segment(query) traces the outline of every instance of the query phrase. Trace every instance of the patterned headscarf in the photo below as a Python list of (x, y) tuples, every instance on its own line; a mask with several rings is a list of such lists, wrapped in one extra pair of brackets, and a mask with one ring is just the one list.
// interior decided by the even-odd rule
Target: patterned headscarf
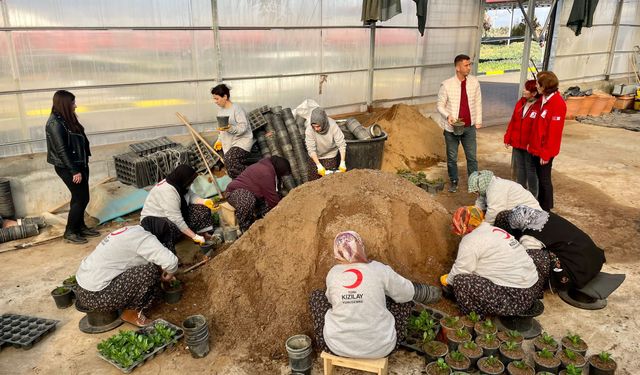
[(320, 125), (320, 129), (318, 133), (323, 135), (327, 133), (329, 129), (329, 122), (328, 117), (326, 113), (322, 108), (318, 107), (313, 109), (311, 113), (310, 119), (310, 123)]
[(520, 205), (512, 209), (507, 219), (510, 226), (515, 229), (525, 230), (526, 229), (541, 231), (549, 219), (549, 215), (546, 211), (535, 209), (524, 205)]
[(462, 235), (468, 233), (472, 231), (481, 224), (484, 219), (484, 214), (482, 210), (475, 206), (464, 206), (457, 209), (454, 214), (452, 221), (452, 229), (454, 233), (458, 235)]
[(370, 263), (366, 255), (363, 242), (359, 234), (353, 231), (346, 231), (338, 234), (334, 240), (334, 256), (338, 261), (346, 263)]
[(469, 176), (468, 183), (468, 192), (470, 193), (477, 192), (481, 195), (486, 195), (487, 188), (491, 181), (494, 175), (493, 172), (486, 170), (478, 171), (474, 172)]

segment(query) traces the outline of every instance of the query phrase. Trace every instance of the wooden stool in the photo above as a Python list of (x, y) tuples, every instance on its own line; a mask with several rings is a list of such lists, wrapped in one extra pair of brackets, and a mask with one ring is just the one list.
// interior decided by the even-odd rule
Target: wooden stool
[(388, 358), (386, 357), (378, 359), (356, 359), (337, 356), (323, 351), (321, 354), (321, 358), (323, 358), (324, 370), (325, 375), (333, 375), (333, 366), (337, 366), (370, 372), (380, 375), (387, 375), (388, 371)]

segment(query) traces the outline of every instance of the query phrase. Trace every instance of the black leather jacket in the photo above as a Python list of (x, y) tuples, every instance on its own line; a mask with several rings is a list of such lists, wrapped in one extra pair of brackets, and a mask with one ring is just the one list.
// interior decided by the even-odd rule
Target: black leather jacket
[(80, 133), (75, 133), (68, 130), (63, 118), (57, 114), (52, 113), (49, 118), (46, 125), (47, 155), (47, 162), (57, 167), (69, 169), (73, 174), (88, 170), (88, 162), (90, 154), (89, 141), (84, 132)]

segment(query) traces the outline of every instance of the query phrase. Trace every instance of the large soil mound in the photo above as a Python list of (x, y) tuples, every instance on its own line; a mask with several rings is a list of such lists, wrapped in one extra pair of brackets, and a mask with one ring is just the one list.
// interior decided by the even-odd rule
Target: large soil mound
[(296, 188), (273, 210), (262, 220), (258, 221), (228, 250), (214, 258), (206, 267), (202, 276), (208, 289), (205, 294), (209, 300), (202, 302), (209, 308), (205, 313), (212, 323), (217, 351), (225, 352), (240, 349), (251, 349), (252, 353), (259, 356), (283, 354), (286, 337), (299, 333), (313, 334), (308, 305), (308, 296), (313, 289), (324, 288), (325, 275), (334, 264), (332, 245), (335, 235), (342, 230), (354, 230), (361, 234), (369, 257), (390, 265), (400, 274), (412, 280), (432, 283), (451, 266), (454, 255), (454, 240), (449, 231), (450, 214), (427, 193), (393, 174), (368, 170), (354, 170), (343, 174), (334, 174)]
[(383, 112), (377, 112), (367, 119), (363, 119), (363, 125), (367, 126), (377, 123), (388, 133), (388, 138), (385, 143), (382, 170), (386, 171), (395, 172), (400, 169), (420, 170), (436, 164), (437, 162), (446, 160), (445, 146), (442, 130), (436, 122), (429, 118), (424, 117), (420, 112), (413, 107), (403, 104), (397, 104)]

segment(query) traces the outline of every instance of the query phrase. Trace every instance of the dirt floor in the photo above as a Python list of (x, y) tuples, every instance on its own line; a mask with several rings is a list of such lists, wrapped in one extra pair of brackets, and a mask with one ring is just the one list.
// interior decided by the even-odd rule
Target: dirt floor
[[(619, 374), (637, 374), (640, 370), (640, 348), (636, 340), (640, 330), (635, 315), (639, 299), (640, 193), (640, 157), (637, 146), (640, 142), (640, 133), (582, 124), (570, 121), (566, 125), (561, 153), (554, 163), (555, 211), (579, 225), (606, 251), (607, 261), (603, 271), (626, 274), (627, 280), (609, 299), (606, 309), (595, 311), (578, 310), (566, 304), (556, 295), (547, 292), (544, 299), (545, 311), (538, 319), (546, 331), (559, 338), (568, 331), (577, 332), (590, 344), (589, 354), (609, 350), (618, 362)], [(66, 245), (60, 239), (36, 247), (0, 253), (0, 313), (15, 313), (60, 320), (57, 329), (28, 351), (7, 346), (0, 351), (0, 374), (116, 374), (121, 373), (96, 356), (96, 344), (114, 333), (88, 335), (80, 332), (77, 325), (83, 314), (72, 308), (57, 310), (48, 293), (65, 278), (74, 273), (81, 259), (94, 248), (99, 239), (92, 239), (89, 244), (81, 246)], [(215, 374), (286, 374), (290, 372), (282, 350), (272, 350), (267, 336), (286, 336), (299, 332), (273, 332), (265, 328), (272, 316), (252, 317), (256, 323), (247, 327), (240, 308), (233, 310), (238, 316), (237, 341), (216, 336), (217, 324), (212, 325), (212, 352), (204, 359), (193, 359), (183, 344), (157, 357), (136, 370), (137, 374), (164, 374), (205, 372)], [(152, 312), (151, 317), (162, 316), (177, 324), (187, 315), (212, 311), (213, 299), (235, 294), (240, 281), (234, 276), (225, 284), (226, 275), (221, 275), (215, 291), (207, 284), (212, 269), (231, 275), (231, 270), (225, 270), (221, 261), (231, 256), (228, 249), (216, 252), (220, 259), (182, 277), (187, 286), (185, 300), (176, 306), (162, 305)], [(485, 128), (478, 132), (480, 169), (492, 169), (498, 176), (509, 177), (510, 150), (506, 150), (502, 144), (503, 126)], [(390, 374), (423, 374), (424, 360), (415, 354), (400, 350), (390, 357)], [(473, 196), (463, 192), (449, 194), (445, 192), (434, 197), (450, 212), (460, 205), (473, 203)], [(180, 254), (185, 263), (193, 263), (200, 257), (186, 241), (181, 247)], [(446, 165), (441, 162), (426, 170), (429, 177), (446, 177)], [(295, 298), (306, 299), (305, 292), (315, 286), (315, 278), (310, 285), (299, 285), (299, 293)], [(100, 228), (104, 235), (123, 223), (111, 223)], [(419, 196), (422, 192), (408, 185), (407, 194)], [(312, 374), (322, 374), (322, 366), (316, 361)], [(260, 294), (246, 301), (260, 304)], [(292, 321), (303, 320), (308, 317), (290, 316)], [(357, 374), (353, 371), (337, 371), (338, 374)], [(240, 333), (254, 330), (258, 333), (251, 335)], [(125, 323), (119, 329), (133, 329)], [(247, 237), (233, 246), (242, 246)], [(264, 352), (273, 353), (267, 356), (257, 354)], [(130, 218), (132, 224), (136, 222), (135, 215)], [(460, 170), (464, 171), (464, 163), (460, 163)], [(326, 240), (320, 232), (320, 242)], [(318, 185), (329, 183), (329, 178)], [(463, 179), (461, 187), (467, 186)]]

